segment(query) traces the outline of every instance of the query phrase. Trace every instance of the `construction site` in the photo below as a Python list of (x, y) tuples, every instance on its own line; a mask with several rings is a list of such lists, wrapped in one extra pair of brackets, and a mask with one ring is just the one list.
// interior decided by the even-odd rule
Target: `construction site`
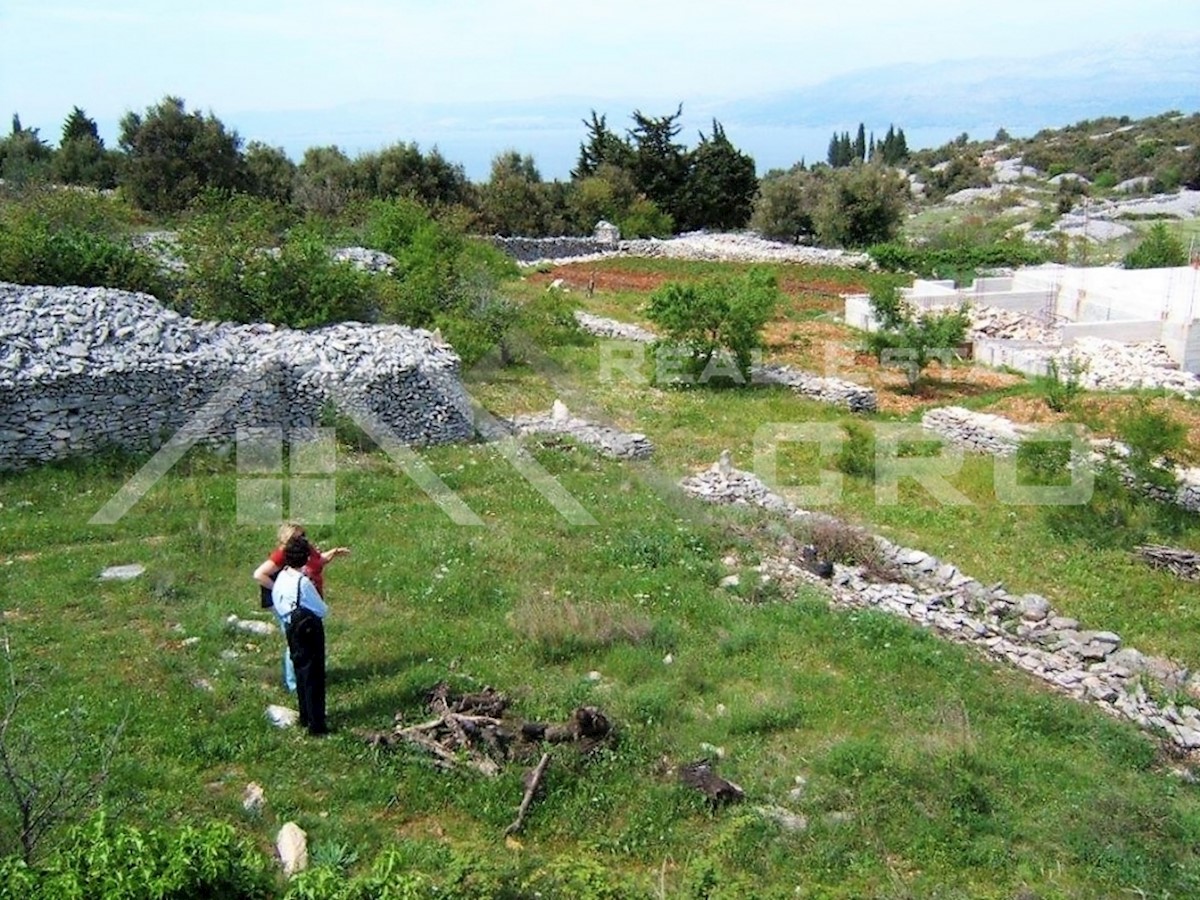
[[(900, 290), (904, 299), (916, 312), (968, 305), (971, 318), (972, 357), (978, 362), (1035, 375), (1047, 374), (1054, 360), (1062, 372), (1067, 362), (1087, 371), (1084, 381), (1094, 388), (1161, 387), (1190, 394), (1200, 390), (1200, 265), (1134, 270), (1103, 267), (1084, 268), (1050, 264), (1018, 270), (1009, 276), (976, 278), (971, 284), (958, 288), (953, 281), (917, 279), (911, 287)], [(845, 297), (845, 324), (871, 332), (877, 327), (868, 295), (858, 294)]]

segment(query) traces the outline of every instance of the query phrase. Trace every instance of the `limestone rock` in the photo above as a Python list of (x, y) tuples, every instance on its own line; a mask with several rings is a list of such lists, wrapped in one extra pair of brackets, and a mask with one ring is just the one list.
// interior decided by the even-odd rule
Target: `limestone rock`
[(282, 864), (285, 876), (290, 878), (297, 873), (305, 870), (308, 865), (307, 834), (295, 823), (289, 821), (282, 826), (277, 836), (276, 845)]

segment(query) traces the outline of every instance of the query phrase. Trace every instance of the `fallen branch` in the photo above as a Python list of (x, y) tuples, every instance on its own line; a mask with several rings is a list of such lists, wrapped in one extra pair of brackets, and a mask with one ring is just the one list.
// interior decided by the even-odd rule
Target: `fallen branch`
[(549, 753), (543, 753), (539, 762), (531, 774), (527, 773), (525, 791), (516, 818), (505, 830), (505, 835), (511, 835), (517, 833), (521, 828), (527, 812), (535, 796), (539, 789), (550, 758)]

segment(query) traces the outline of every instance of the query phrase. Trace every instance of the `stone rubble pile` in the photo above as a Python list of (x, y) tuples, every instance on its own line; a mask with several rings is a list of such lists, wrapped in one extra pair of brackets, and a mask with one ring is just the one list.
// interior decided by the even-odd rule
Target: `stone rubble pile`
[(651, 343), (658, 339), (656, 334), (640, 326), (590, 314), (581, 310), (575, 310), (574, 317), (584, 331), (599, 337), (632, 341), (640, 343)]
[(841, 250), (810, 247), (772, 241), (751, 233), (736, 234), (695, 232), (664, 239), (642, 239), (613, 241), (606, 238), (569, 237), (549, 238), (493, 237), (491, 243), (525, 266), (553, 263), (561, 264), (590, 261), (615, 256), (774, 263), (803, 263), (851, 268), (870, 268), (872, 262), (866, 254)]
[(605, 456), (618, 459), (643, 459), (651, 456), (654, 448), (650, 440), (642, 433), (629, 433), (572, 416), (566, 406), (557, 399), (548, 413), (515, 416), (511, 421), (514, 432), (520, 435), (549, 434), (570, 436), (583, 444), (592, 447)]
[[(1037, 434), (1037, 428), (1016, 423), (1000, 415), (975, 412), (959, 407), (944, 407), (927, 410), (922, 417), (922, 426), (956, 445), (972, 451), (1003, 456), (1014, 455), (1021, 441)], [(1139, 486), (1160, 502), (1171, 502), (1190, 512), (1200, 512), (1200, 469), (1190, 468), (1172, 469), (1178, 487), (1172, 492), (1147, 484)], [(1127, 483), (1134, 487), (1136, 479), (1120, 460), (1129, 455), (1129, 448), (1120, 442), (1104, 439), (1090, 439), (1087, 443), (1087, 464), (1094, 466), (1111, 459), (1120, 468)]]
[(692, 232), (661, 241), (657, 239), (622, 241), (620, 246), (623, 254), (642, 257), (751, 262), (803, 263), (854, 268), (868, 268), (872, 265), (868, 255), (837, 249), (827, 249), (790, 244), (772, 241), (751, 233), (743, 234)]
[(200, 322), (166, 309), (150, 296), (103, 288), (33, 287), (0, 283), (0, 468), (12, 468), (88, 452), (110, 445), (136, 450), (155, 447), (181, 429), (190, 440), (225, 445), (244, 427), (315, 428), (330, 409), (350, 417), (371, 434), (400, 443), (427, 444), (469, 439), (474, 431), (471, 406), (459, 379), (460, 361), (451, 348), (429, 333), (400, 326), (342, 324), (305, 332), (265, 325)]
[(1058, 364), (1060, 372), (1067, 373), (1073, 364), (1084, 367), (1078, 378), (1083, 387), (1093, 390), (1120, 390), (1132, 388), (1163, 389), (1193, 398), (1200, 394), (1200, 375), (1180, 370), (1162, 343), (1153, 341), (1136, 343), (1126, 343), (1094, 337), (1081, 337), (1071, 345), (1055, 349), (1051, 356)]
[(396, 259), (390, 255), (381, 251), (360, 247), (344, 247), (332, 249), (331, 255), (334, 260), (342, 262), (347, 262), (359, 269), (373, 273), (392, 273), (396, 264)]
[(761, 365), (752, 367), (752, 382), (784, 385), (803, 395), (822, 402), (845, 407), (852, 412), (873, 413), (877, 408), (877, 396), (874, 388), (843, 379), (819, 376), (784, 365)]
[(1057, 345), (1062, 341), (1061, 325), (1047, 324), (1035, 316), (1018, 311), (977, 304), (969, 304), (968, 311), (970, 322), (969, 330), (971, 339), (984, 338), (1011, 340), (1034, 341)]
[(1006, 456), (1015, 455), (1020, 442), (1034, 433), (1036, 429), (1018, 424), (1002, 416), (971, 411), (960, 407), (941, 407), (928, 410), (923, 414), (921, 422), (922, 426), (964, 449), (994, 455)]
[[(1011, 595), (999, 583), (988, 586), (958, 570), (956, 566), (919, 550), (899, 546), (876, 536), (881, 553), (903, 575), (901, 581), (883, 583), (867, 580), (861, 568), (835, 565), (832, 583), (828, 585), (833, 606), (878, 610), (906, 618), (950, 640), (974, 646), (986, 654), (1012, 664), (1081, 701), (1093, 703), (1110, 714), (1130, 720), (1184, 750), (1200, 750), (1200, 708), (1157, 698), (1162, 695), (1200, 694), (1200, 679), (1178, 664), (1122, 646), (1121, 637), (1113, 632), (1083, 629), (1077, 620), (1057, 614), (1047, 599), (1037, 594)], [(682, 480), (683, 490), (709, 502), (751, 505), (799, 520), (812, 516), (773, 492), (754, 475), (731, 467), (727, 453), (709, 469)], [(814, 581), (803, 560), (784, 558), (764, 562), (763, 572), (794, 581)]]

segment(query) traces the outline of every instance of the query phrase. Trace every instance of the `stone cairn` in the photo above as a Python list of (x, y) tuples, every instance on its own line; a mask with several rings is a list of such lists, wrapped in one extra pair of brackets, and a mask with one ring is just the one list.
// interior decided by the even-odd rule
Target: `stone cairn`
[[(876, 408), (877, 400), (875, 392), (872, 388), (846, 380), (819, 376), (784, 365), (756, 365), (751, 368), (751, 383), (772, 384), (785, 386), (811, 399), (848, 408), (851, 412), (873, 412)], [(590, 314), (583, 311), (575, 311), (575, 318), (584, 331), (605, 338), (649, 344), (659, 339), (655, 333), (639, 326)]]
[[(1110, 631), (1086, 630), (1074, 619), (1057, 614), (1047, 599), (1038, 594), (1010, 595), (1000, 583), (987, 586), (950, 563), (916, 549), (900, 547), (876, 535), (875, 540), (884, 559), (900, 574), (900, 581), (888, 582), (869, 581), (860, 567), (835, 564), (833, 578), (827, 586), (834, 607), (873, 609), (906, 618), (952, 641), (973, 645), (989, 656), (1006, 661), (1076, 699), (1098, 705), (1106, 713), (1129, 720), (1185, 751), (1200, 749), (1200, 708), (1158, 699), (1147, 691), (1147, 685), (1159, 685), (1156, 695), (1199, 691), (1200, 681), (1185, 668), (1169, 660), (1147, 655), (1122, 645), (1120, 636)], [(707, 502), (755, 506), (800, 522), (818, 515), (798, 508), (771, 490), (753, 474), (732, 468), (727, 451), (713, 467), (681, 480), (682, 490)], [(773, 568), (780, 577), (814, 581), (804, 559), (775, 560)]]
[(309, 331), (198, 321), (166, 309), (149, 295), (99, 288), (22, 286), (0, 283), (0, 469), (11, 469), (113, 446), (138, 451), (158, 446), (170, 436), (183, 434), (193, 443), (229, 444), (241, 428), (265, 427), (295, 429), (319, 427), (326, 411), (346, 415), (383, 443), (428, 444), (471, 439), (474, 416), (459, 377), (460, 360), (450, 347), (427, 332), (394, 325), (341, 324)]

